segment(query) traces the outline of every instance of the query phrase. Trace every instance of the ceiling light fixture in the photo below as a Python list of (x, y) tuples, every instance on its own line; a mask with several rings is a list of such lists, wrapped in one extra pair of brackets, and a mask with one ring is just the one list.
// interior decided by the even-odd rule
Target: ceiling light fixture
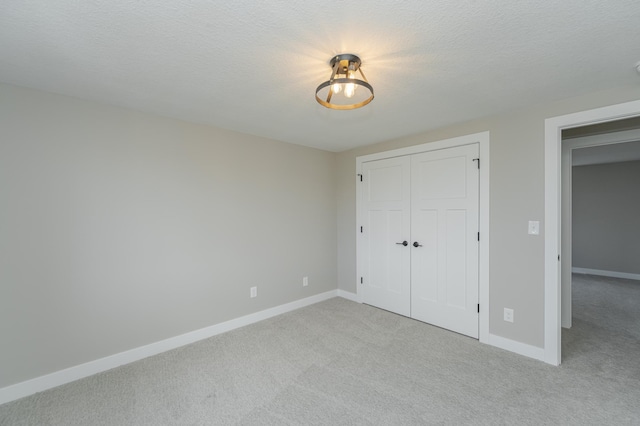
[[(318, 86), (316, 90), (316, 101), (329, 109), (346, 110), (359, 108), (366, 105), (372, 101), (374, 97), (374, 92), (373, 87), (369, 84), (360, 67), (362, 62), (358, 56), (351, 54), (340, 54), (332, 58), (330, 62), (332, 70), (330, 78)], [(361, 79), (355, 77), (357, 72), (360, 72)]]

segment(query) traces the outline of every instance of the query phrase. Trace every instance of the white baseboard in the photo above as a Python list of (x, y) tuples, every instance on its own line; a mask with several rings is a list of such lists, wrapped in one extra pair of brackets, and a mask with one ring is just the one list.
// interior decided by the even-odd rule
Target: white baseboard
[(621, 272), (601, 270), (591, 269), (585, 268), (573, 267), (571, 272), (575, 273), (593, 275), (610, 277), (628, 279), (636, 280), (640, 280), (640, 274), (627, 273)]
[[(487, 343), (490, 345), (506, 350), (525, 356), (535, 359), (543, 361), (545, 360), (544, 356), (545, 354), (544, 349), (519, 342), (495, 335), (490, 334)], [(357, 294), (338, 289), (337, 292), (338, 297), (341, 297), (356, 302), (358, 302)]]
[[(254, 323), (339, 296), (349, 298), (339, 294), (337, 290), (332, 290), (327, 292), (278, 306), (194, 331), (92, 361), (29, 380), (5, 387), (0, 389), (0, 404), (2, 404), (108, 370), (186, 345)], [(348, 295), (348, 292), (342, 292)]]
[(337, 297), (341, 297), (354, 302), (359, 302), (358, 299), (357, 294), (343, 290), (339, 289), (337, 291)]
[[(544, 349), (508, 339), (495, 335), (489, 334), (487, 344), (538, 360), (544, 361)], [(357, 294), (338, 289), (337, 292), (337, 296), (356, 302), (360, 302), (358, 300)]]
[(489, 334), (488, 344), (493, 346), (519, 354), (525, 356), (542, 361), (545, 361), (545, 353), (544, 349), (495, 335)]

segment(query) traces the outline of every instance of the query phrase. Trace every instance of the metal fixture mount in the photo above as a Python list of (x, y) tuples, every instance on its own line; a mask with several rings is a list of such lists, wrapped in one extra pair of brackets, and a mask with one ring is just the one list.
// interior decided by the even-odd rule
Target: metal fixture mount
[[(317, 102), (326, 107), (331, 109), (344, 110), (356, 109), (366, 105), (372, 101), (374, 97), (374, 91), (372, 86), (368, 82), (361, 68), (361, 61), (358, 56), (351, 54), (341, 54), (335, 56), (331, 59), (330, 64), (332, 70), (330, 78), (318, 86), (316, 90), (316, 98)], [(356, 78), (356, 73), (360, 74), (361, 78)]]

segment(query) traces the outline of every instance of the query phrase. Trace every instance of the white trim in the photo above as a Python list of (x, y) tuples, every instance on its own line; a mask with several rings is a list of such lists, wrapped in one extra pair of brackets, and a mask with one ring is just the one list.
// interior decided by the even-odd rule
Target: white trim
[(358, 297), (356, 293), (349, 292), (344, 290), (338, 289), (337, 292), (337, 296), (354, 302), (359, 302)]
[(544, 263), (545, 267), (544, 303), (545, 309), (544, 325), (545, 337), (545, 362), (555, 365), (559, 365), (561, 360), (561, 308), (560, 264), (558, 257), (561, 252), (561, 197), (560, 178), (561, 164), (561, 133), (562, 129), (570, 128), (622, 119), (640, 115), (640, 101), (634, 101), (621, 104), (549, 118), (545, 120), (545, 218), (546, 230)]
[(617, 131), (611, 131), (607, 133), (602, 133), (595, 135), (578, 137), (565, 139), (562, 144), (569, 144), (571, 150), (604, 145), (615, 145), (623, 143), (636, 142), (640, 140), (640, 129), (631, 129), (633, 130)]
[(591, 269), (587, 268), (573, 267), (572, 269), (572, 273), (584, 274), (600, 276), (628, 279), (635, 280), (640, 280), (640, 274), (628, 273), (612, 271)]
[[(489, 343), (489, 307), (490, 303), (489, 290), (489, 240), (490, 210), (489, 206), (490, 196), (490, 131), (478, 133), (382, 152), (356, 157), (356, 244), (358, 245), (360, 241), (359, 223), (362, 216), (361, 209), (361, 188), (359, 177), (362, 173), (362, 164), (365, 162), (425, 152), (478, 143), (479, 145), (481, 165), (480, 170), (479, 213), (479, 228), (481, 236), (479, 246), (479, 301), (480, 305), (479, 324), (479, 341), (483, 343)], [(360, 289), (359, 279), (361, 275), (360, 262), (358, 258), (356, 279), (357, 301), (362, 303), (362, 293)]]
[(355, 175), (356, 183), (355, 187), (356, 189), (356, 225), (355, 229), (356, 253), (356, 297), (358, 303), (363, 303), (363, 295), (360, 286), (361, 282), (359, 278), (363, 276), (361, 270), (361, 264), (359, 256), (359, 247), (361, 239), (360, 224), (362, 215), (361, 212), (361, 195), (362, 191), (361, 189), (360, 180), (362, 177), (362, 163), (357, 156), (356, 161), (356, 177)]
[(330, 299), (338, 296), (338, 289), (330, 291), (278, 306), (187, 333), (82, 364), (12, 385), (0, 389), (0, 405), (11, 401), (39, 392), (130, 363), (233, 330), (248, 325), (304, 307)]
[(499, 336), (491, 334), (489, 336), (489, 344), (496, 347), (538, 360), (543, 361), (545, 360), (545, 350), (541, 348), (516, 341)]
[(361, 163), (383, 159), (391, 158), (432, 151), (481, 142), (481, 140), (489, 141), (489, 131), (488, 131), (478, 133), (457, 137), (431, 142), (424, 143), (419, 145), (415, 145), (403, 148), (386, 151), (360, 156), (356, 158), (357, 163)]
[(560, 189), (561, 188), (560, 204), (561, 213), (560, 224), (561, 236), (560, 234), (561, 245), (560, 283), (561, 291), (560, 301), (561, 327), (566, 328), (572, 328), (572, 300), (571, 302), (572, 282), (571, 276), (572, 256), (572, 204), (572, 151), (571, 147), (574, 142), (573, 140), (566, 140), (561, 143)]
[(490, 136), (489, 132), (484, 132), (479, 140), (481, 165), (480, 164), (479, 217), (480, 240), (479, 245), (479, 293), (480, 315), (479, 340), (484, 343), (489, 341), (489, 318), (490, 306), (489, 277), (490, 235), (489, 231), (490, 227)]

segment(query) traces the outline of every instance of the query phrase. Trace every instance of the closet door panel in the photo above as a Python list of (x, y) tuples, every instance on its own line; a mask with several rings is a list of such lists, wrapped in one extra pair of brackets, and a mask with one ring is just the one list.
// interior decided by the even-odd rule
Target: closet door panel
[[(410, 316), (410, 250), (408, 243), (410, 236), (410, 157), (401, 157), (370, 162), (363, 164), (363, 224), (361, 251), (361, 265), (363, 302), (387, 310), (406, 316)], [(407, 241), (407, 245), (403, 245), (402, 241)]]
[(416, 319), (477, 338), (478, 334), (478, 244), (477, 240), (478, 224), (478, 196), (479, 174), (474, 160), (478, 155), (478, 145), (469, 145), (413, 155), (411, 164), (412, 198), (411, 214), (412, 222), (411, 286), (412, 290), (411, 316)]

